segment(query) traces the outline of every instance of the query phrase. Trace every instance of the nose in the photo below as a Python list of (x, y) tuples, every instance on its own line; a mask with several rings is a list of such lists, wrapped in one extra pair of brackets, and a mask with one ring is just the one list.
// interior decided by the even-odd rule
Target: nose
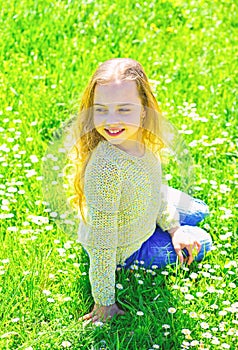
[(108, 113), (105, 117), (105, 123), (106, 127), (110, 127), (112, 129), (119, 129), (117, 128), (121, 127), (121, 120), (120, 116), (117, 116), (115, 112), (111, 111), (113, 112)]

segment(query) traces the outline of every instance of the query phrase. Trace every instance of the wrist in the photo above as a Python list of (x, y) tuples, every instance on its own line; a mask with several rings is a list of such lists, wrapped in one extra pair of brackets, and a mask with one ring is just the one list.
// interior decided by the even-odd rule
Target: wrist
[(95, 302), (95, 307), (99, 307), (97, 308), (102, 307), (108, 308), (113, 306), (114, 304), (115, 306), (115, 302), (113, 303), (108, 304), (110, 305), (100, 304), (96, 304)]
[(174, 233), (182, 226), (177, 226), (173, 228), (172, 228), (169, 230), (168, 231), (171, 237), (173, 237)]

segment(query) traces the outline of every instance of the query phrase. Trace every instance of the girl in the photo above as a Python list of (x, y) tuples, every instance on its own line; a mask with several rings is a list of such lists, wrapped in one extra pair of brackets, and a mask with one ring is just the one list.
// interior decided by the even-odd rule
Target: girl
[[(152, 92), (146, 75), (141, 65), (136, 60), (125, 58), (115, 58), (102, 63), (92, 77), (83, 95), (79, 115), (73, 128), (78, 134), (76, 146), (77, 155), (77, 171), (74, 183), (76, 194), (75, 201), (79, 207), (82, 217), (78, 234), (79, 239), (90, 260), (89, 277), (95, 304), (91, 313), (84, 315), (81, 319), (95, 322), (100, 320), (105, 321), (115, 315), (122, 315), (126, 313), (118, 307), (115, 300), (115, 271), (117, 267), (128, 267), (134, 262), (139, 260), (144, 267), (150, 267), (152, 263), (160, 268), (169, 263), (175, 263), (177, 258), (182, 263), (186, 261), (190, 264), (194, 260), (199, 261), (204, 257), (204, 253), (212, 248), (211, 238), (209, 233), (194, 225), (205, 216), (205, 212), (190, 225), (168, 201), (166, 192), (161, 185), (161, 173), (160, 152), (166, 144), (161, 128), (162, 117), (156, 100)], [(189, 196), (184, 194), (181, 198), (187, 200)], [(200, 205), (207, 206), (201, 200)], [(193, 198), (193, 204), (197, 201)]]

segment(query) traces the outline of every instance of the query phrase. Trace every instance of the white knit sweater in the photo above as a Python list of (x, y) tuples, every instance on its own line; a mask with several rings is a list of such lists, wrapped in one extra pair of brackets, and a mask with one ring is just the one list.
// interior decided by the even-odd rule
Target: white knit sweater
[(90, 260), (89, 277), (92, 289), (92, 293), (95, 303), (101, 305), (109, 305), (115, 303), (115, 272), (117, 264), (121, 264), (143, 244), (154, 232), (157, 224), (164, 230), (168, 230), (179, 225), (179, 215), (174, 207), (169, 206), (161, 191), (161, 165), (159, 159), (147, 148), (143, 157), (138, 157), (131, 155), (105, 140), (102, 140), (93, 151), (85, 172), (85, 193), (87, 205), (87, 226), (82, 221), (79, 227), (78, 238), (88, 253)]

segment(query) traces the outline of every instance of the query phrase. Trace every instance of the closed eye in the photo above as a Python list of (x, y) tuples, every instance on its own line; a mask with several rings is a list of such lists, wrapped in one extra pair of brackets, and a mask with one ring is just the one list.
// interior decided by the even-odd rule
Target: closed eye
[(130, 110), (131, 109), (121, 108), (118, 110), (121, 112), (129, 112)]
[(107, 112), (107, 110), (103, 108), (96, 108), (95, 111), (100, 113)]

